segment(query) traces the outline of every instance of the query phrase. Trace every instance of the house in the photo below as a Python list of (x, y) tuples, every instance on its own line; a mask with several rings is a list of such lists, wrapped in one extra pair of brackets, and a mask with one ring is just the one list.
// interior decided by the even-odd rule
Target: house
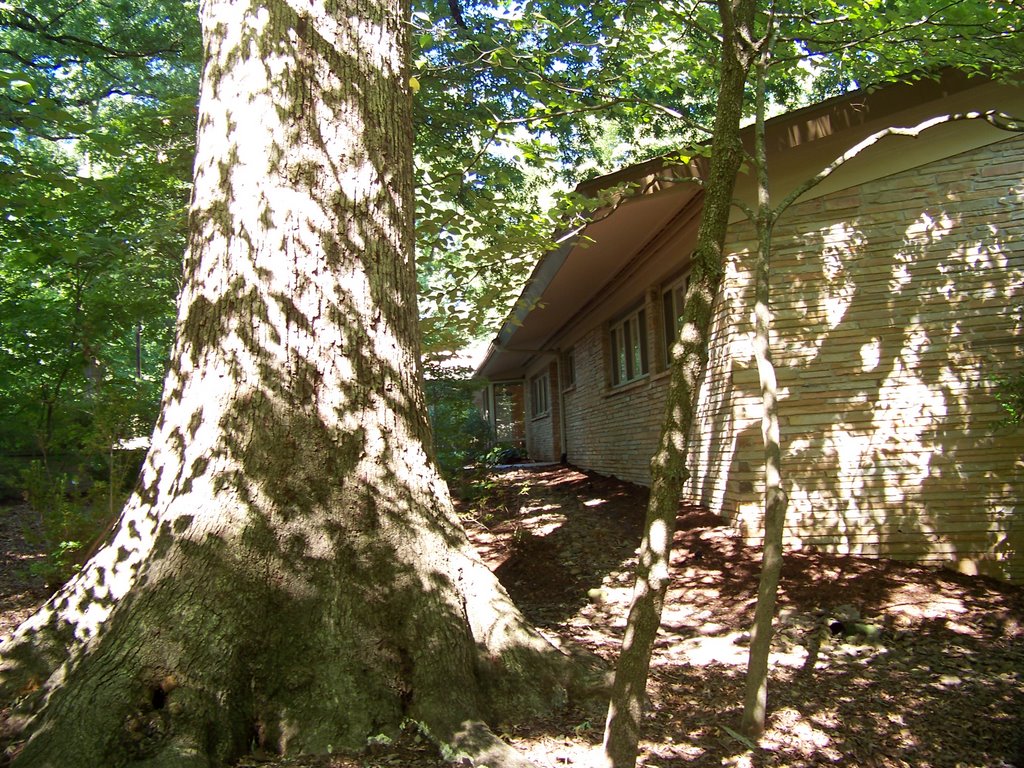
[[(786, 538), (792, 547), (952, 564), (960, 570), (1024, 582), (1024, 429), (1005, 426), (993, 380), (1024, 365), (1024, 134), (1000, 130), (980, 119), (940, 124), (917, 137), (887, 136), (840, 169), (784, 213), (774, 230), (773, 348), (779, 381), (784, 480), (790, 495)], [(701, 213), (701, 187), (669, 178), (701, 171), (699, 164), (681, 170), (658, 158), (580, 185), (587, 194), (631, 181), (640, 192), (593, 216), (590, 225), (539, 261), (514, 311), (500, 330), (477, 374), (487, 381), (485, 410), (501, 435), (522, 437), (533, 460), (558, 460), (637, 483), (647, 483), (663, 417), (670, 354)], [(717, 303), (708, 364), (690, 445), (686, 497), (724, 515), (751, 541), (761, 536), (763, 452), (760, 431), (760, 390), (751, 347), (754, 230), (738, 210), (730, 227), (726, 277)], [(853, 93), (770, 120), (767, 133), (773, 197), (778, 199), (865, 137), (886, 127), (914, 126), (935, 115), (989, 109), (1024, 116), (1024, 89), (949, 72), (941, 78)], [(737, 180), (737, 197), (753, 203), (754, 180), (744, 172)]]

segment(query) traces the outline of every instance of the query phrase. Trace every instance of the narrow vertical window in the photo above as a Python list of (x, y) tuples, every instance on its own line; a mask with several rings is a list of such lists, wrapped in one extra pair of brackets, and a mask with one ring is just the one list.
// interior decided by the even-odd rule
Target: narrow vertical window
[(548, 373), (546, 372), (534, 377), (531, 381), (531, 413), (532, 417), (537, 418), (546, 415), (549, 411), (550, 407), (549, 400), (549, 390), (550, 382)]
[(690, 283), (690, 274), (688, 273), (667, 287), (663, 293), (662, 300), (665, 364), (670, 365), (673, 358), (673, 350), (682, 328), (686, 294)]
[(633, 322), (635, 339), (633, 347), (633, 357), (635, 374), (634, 378), (647, 374), (649, 370), (648, 363), (647, 338), (646, 315), (645, 310), (641, 309), (637, 314)]
[(647, 326), (645, 309), (639, 308), (613, 324), (609, 331), (611, 355), (611, 374), (610, 379), (613, 387), (636, 380), (648, 374), (649, 370)]
[(576, 382), (575, 357), (574, 349), (570, 349), (563, 354), (563, 389), (570, 389), (575, 386)]
[(636, 351), (637, 342), (635, 338), (635, 330), (634, 323), (632, 318), (628, 318), (623, 321), (622, 330), (625, 352), (625, 365), (626, 371), (625, 380), (632, 380), (636, 375), (635, 371), (636, 367), (634, 363)]

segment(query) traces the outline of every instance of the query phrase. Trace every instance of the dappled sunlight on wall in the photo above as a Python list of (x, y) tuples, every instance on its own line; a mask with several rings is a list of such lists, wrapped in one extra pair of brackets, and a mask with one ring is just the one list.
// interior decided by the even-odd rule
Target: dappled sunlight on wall
[(723, 287), (713, 309), (714, 317), (709, 337), (709, 356), (706, 374), (700, 386), (689, 451), (686, 462), (691, 475), (683, 490), (683, 498), (714, 510), (728, 509), (733, 502), (729, 485), (729, 473), (736, 447), (732, 390), (731, 386), (733, 358), (732, 350), (736, 333), (727, 309), (739, 299), (738, 268), (736, 258), (730, 258), (727, 264)]
[[(1017, 490), (1022, 486), (1024, 441), (1021, 429), (1000, 425), (1001, 411), (993, 396), (994, 378), (1023, 364), (1021, 306), (1024, 302), (1024, 186), (1022, 176), (1023, 139), (1014, 138), (950, 159), (798, 205), (786, 213), (776, 228), (773, 268), (774, 349), (778, 367), (785, 481), (791, 495), (787, 534), (791, 545), (953, 563), (965, 570), (1024, 580), (1024, 533)], [(738, 233), (739, 280), (747, 292), (731, 312), (738, 327), (733, 352), (737, 449), (729, 483), (738, 490), (738, 523), (752, 539), (760, 536), (762, 451), (759, 427), (760, 395), (750, 347), (753, 259), (742, 254), (752, 249), (749, 228)]]

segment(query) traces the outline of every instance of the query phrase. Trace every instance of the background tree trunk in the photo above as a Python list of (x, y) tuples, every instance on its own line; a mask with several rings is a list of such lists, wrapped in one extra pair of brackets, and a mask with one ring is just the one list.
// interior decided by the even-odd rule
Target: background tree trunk
[(3, 647), (2, 692), (18, 705), (8, 724), (16, 732), (17, 766), (202, 765), (230, 760), (256, 746), (286, 754), (361, 748), (373, 734), (394, 732), (406, 717), (419, 722), (438, 740), (495, 766), (525, 764), (480, 722), (549, 708), (563, 699), (566, 662), (522, 617), (470, 546), (423, 445), (430, 444), (418, 366), (412, 234), (412, 132), (408, 89), (406, 7), (400, 0), (343, 0), (323, 6), (277, 0), (254, 5), (208, 0), (201, 7), (205, 52), (189, 248), (175, 344), (159, 419), (140, 481), (109, 544)]
[(744, 90), (752, 56), (749, 41), (753, 39), (755, 0), (720, 0), (719, 5), (723, 35), (718, 96), (709, 176), (704, 186), (703, 210), (694, 259), (694, 272), (685, 300), (683, 326), (671, 369), (665, 417), (658, 451), (652, 460), (652, 483), (643, 539), (640, 546), (634, 594), (615, 675), (604, 737), (604, 764), (612, 768), (631, 768), (635, 765), (644, 698), (652, 649), (660, 623), (664, 599), (668, 584), (671, 549), (682, 488), (687, 476), (685, 458), (700, 384), (706, 363), (713, 305), (724, 271), (723, 253), (735, 180), (744, 156), (739, 136)]
[(769, 29), (757, 68), (755, 144), (755, 162), (758, 180), (758, 206), (756, 214), (758, 245), (755, 286), (755, 332), (754, 347), (762, 396), (762, 433), (765, 455), (764, 533), (761, 572), (754, 620), (752, 624), (741, 730), (753, 740), (764, 732), (767, 707), (768, 666), (779, 580), (782, 566), (785, 517), (788, 499), (782, 480), (780, 435), (778, 418), (777, 381), (771, 351), (771, 310), (770, 305), (772, 232), (776, 216), (771, 206), (765, 139), (766, 77), (772, 53), (772, 33)]

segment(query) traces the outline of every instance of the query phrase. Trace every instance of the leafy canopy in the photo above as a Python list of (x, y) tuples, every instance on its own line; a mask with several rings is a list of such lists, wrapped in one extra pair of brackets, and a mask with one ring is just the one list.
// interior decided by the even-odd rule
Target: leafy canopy
[[(105, 433), (145, 432), (153, 418), (172, 322), (190, 181), (200, 43), (195, 4), (170, 0), (33, 0), (0, 6), (0, 226), (4, 255), (0, 269), (0, 439), (4, 451), (80, 445), (102, 403), (121, 414)], [(582, 179), (649, 156), (699, 151), (713, 119), (720, 23), (715, 4), (690, 0), (572, 3), (538, 0), (469, 1), (456, 19), (448, 2), (418, 1), (412, 19), (418, 183), (417, 233), (424, 351), (434, 359), (490, 332), (557, 231), (596, 205), (567, 193), (558, 207), (554, 200)], [(767, 94), (778, 109), (909, 74), (922, 77), (947, 65), (1009, 77), (1024, 70), (1020, 9), (1007, 0), (964, 0), (936, 5), (930, 0), (782, 0), (760, 5), (760, 27), (776, 30)]]

